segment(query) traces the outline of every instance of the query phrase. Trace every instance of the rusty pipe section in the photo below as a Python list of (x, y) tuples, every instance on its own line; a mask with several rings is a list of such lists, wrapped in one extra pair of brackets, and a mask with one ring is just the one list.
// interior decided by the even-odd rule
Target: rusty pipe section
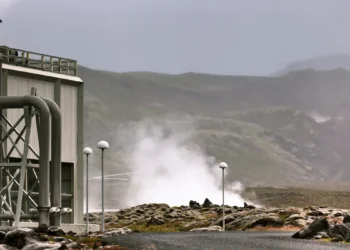
[(49, 108), (51, 115), (51, 158), (50, 181), (51, 181), (50, 185), (51, 191), (51, 206), (56, 208), (60, 211), (51, 214), (52, 218), (50, 225), (61, 227), (61, 181), (62, 177), (61, 172), (61, 136), (62, 132), (61, 121), (61, 112), (59, 107), (53, 100), (46, 98), (42, 98), (45, 102)]
[(0, 108), (13, 109), (22, 108), (25, 106), (33, 106), (39, 111), (40, 117), (39, 123), (40, 121), (39, 140), (40, 155), (39, 162), (40, 167), (39, 176), (39, 202), (38, 206), (39, 216), (39, 224), (44, 224), (49, 225), (50, 194), (50, 169), (49, 160), (50, 138), (50, 129), (51, 117), (50, 110), (46, 102), (39, 97), (33, 96), (0, 96)]

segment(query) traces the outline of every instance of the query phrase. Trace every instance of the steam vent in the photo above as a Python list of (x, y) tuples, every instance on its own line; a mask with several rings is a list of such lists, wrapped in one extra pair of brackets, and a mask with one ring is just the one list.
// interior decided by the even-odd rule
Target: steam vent
[(73, 60), (16, 49), (0, 45), (0, 108), (2, 112), (1, 124), (0, 181), (1, 208), (0, 215), (1, 226), (23, 227), (33, 224), (43, 224), (59, 226), (70, 226), (83, 223), (84, 172), (83, 163), (83, 82), (77, 75), (77, 61)]

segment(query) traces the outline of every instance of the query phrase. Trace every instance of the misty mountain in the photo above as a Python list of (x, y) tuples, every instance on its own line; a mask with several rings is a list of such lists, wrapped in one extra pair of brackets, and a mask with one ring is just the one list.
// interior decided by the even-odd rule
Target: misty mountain
[(85, 139), (87, 144), (95, 145), (98, 140), (108, 139), (114, 151), (108, 155), (108, 172), (113, 173), (133, 170), (123, 157), (127, 150), (120, 142), (117, 135), (121, 126), (132, 126), (145, 119), (151, 118), (162, 122), (168, 126), (170, 131), (179, 127), (193, 129), (192, 143), (199, 145), (208, 156), (213, 156), (219, 161), (226, 161), (233, 165), (228, 174), (229, 180), (239, 180), (248, 185), (294, 184), (310, 180), (350, 180), (348, 170), (350, 163), (350, 137), (348, 133), (350, 126), (350, 72), (340, 69), (318, 72), (309, 70), (292, 72), (286, 75), (271, 77), (227, 76), (190, 73), (178, 75), (159, 74), (148, 72), (116, 73), (89, 69), (81, 66), (79, 73), (85, 83)]
[(350, 70), (350, 55), (342, 54), (337, 54), (333, 55), (325, 56), (313, 58), (306, 60), (301, 61), (293, 62), (287, 65), (284, 69), (278, 71), (273, 75), (280, 76), (286, 74), (290, 72), (311, 69), (318, 71), (330, 70), (339, 69)]

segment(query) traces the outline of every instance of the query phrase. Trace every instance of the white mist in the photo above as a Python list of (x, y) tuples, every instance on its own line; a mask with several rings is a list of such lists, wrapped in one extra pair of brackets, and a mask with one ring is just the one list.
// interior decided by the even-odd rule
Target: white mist
[[(221, 160), (219, 158), (217, 163), (214, 158), (206, 156), (200, 148), (194, 142), (195, 130), (187, 121), (180, 126), (179, 123), (157, 123), (153, 121), (146, 121), (118, 130), (118, 136), (117, 143), (123, 146), (123, 156), (130, 171), (140, 172), (138, 174), (132, 175), (128, 186), (122, 204), (127, 207), (148, 203), (166, 203), (172, 206), (188, 205), (190, 200), (194, 200), (202, 203), (206, 197), (216, 204), (222, 204), (222, 200), (221, 179), (222, 171), (217, 165)], [(225, 199), (225, 204), (243, 206), (244, 201), (239, 193), (242, 189), (241, 183), (234, 183), (226, 186)], [(229, 168), (232, 167), (228, 161)]]

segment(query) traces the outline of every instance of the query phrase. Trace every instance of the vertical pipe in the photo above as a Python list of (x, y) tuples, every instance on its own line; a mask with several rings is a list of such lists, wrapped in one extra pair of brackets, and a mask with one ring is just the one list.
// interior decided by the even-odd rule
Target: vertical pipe
[(51, 125), (51, 168), (50, 175), (51, 201), (52, 207), (59, 208), (59, 212), (52, 213), (52, 220), (50, 224), (60, 227), (61, 225), (61, 213), (60, 211), (62, 206), (61, 195), (62, 178), (61, 167), (61, 139), (62, 141), (61, 135), (62, 131), (61, 122), (62, 118), (61, 117), (61, 113), (59, 107), (55, 102), (50, 99), (46, 98), (42, 98), (48, 106), (50, 111), (52, 120)]
[(40, 122), (39, 139), (39, 148), (40, 152), (39, 163), (40, 167), (39, 178), (39, 203), (38, 207), (39, 215), (39, 224), (49, 224), (49, 209), (51, 205), (50, 202), (50, 166), (49, 164), (50, 132), (51, 114), (48, 106), (45, 101), (38, 97), (34, 96), (26, 96), (22, 97), (18, 96), (0, 96), (0, 106), (4, 109), (12, 108), (10, 109), (22, 108), (25, 106), (33, 106), (39, 111), (40, 117), (39, 124)]
[(88, 194), (88, 170), (89, 170), (88, 166), (89, 162), (88, 160), (89, 154), (86, 154), (86, 234), (89, 235), (89, 213), (88, 204), (89, 206), (88, 199), (89, 195)]
[(225, 231), (225, 209), (224, 194), (224, 168), (222, 168), (222, 195), (223, 203), (222, 207), (223, 205), (222, 211), (223, 209), (223, 231)]
[(102, 186), (102, 196), (101, 194), (102, 200), (102, 224), (101, 229), (102, 233), (104, 232), (105, 228), (104, 211), (104, 158), (103, 160), (104, 156), (104, 149), (102, 149), (102, 156), (101, 154), (102, 166), (101, 170), (102, 172), (102, 176), (101, 180)]

